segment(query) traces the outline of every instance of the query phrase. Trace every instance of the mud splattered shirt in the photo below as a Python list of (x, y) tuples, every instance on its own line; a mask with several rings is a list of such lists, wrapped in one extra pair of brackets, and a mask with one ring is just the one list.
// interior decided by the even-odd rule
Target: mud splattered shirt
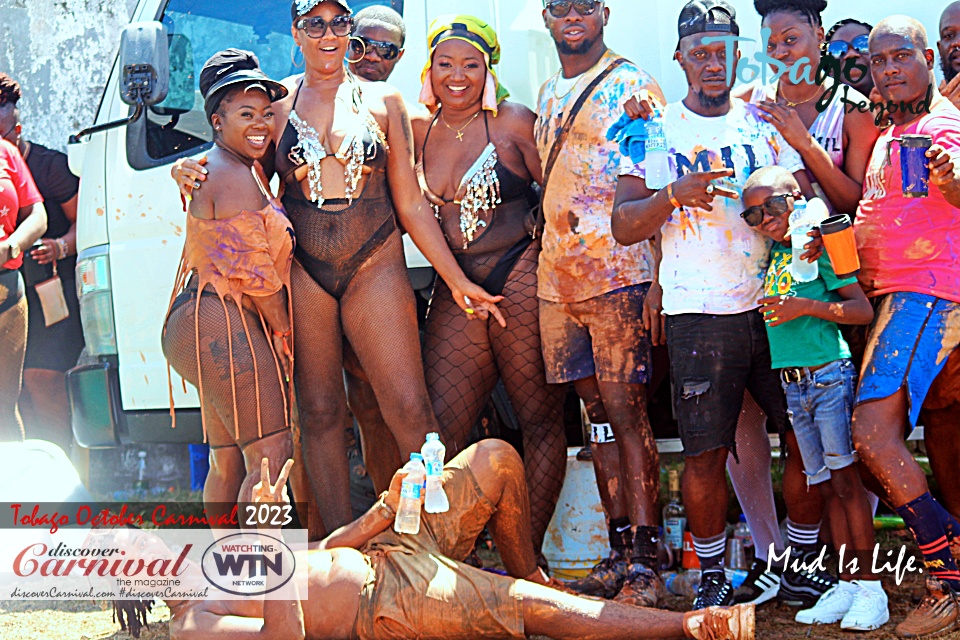
[(960, 301), (960, 211), (948, 203), (938, 188), (931, 183), (927, 198), (907, 198), (902, 195), (902, 178), (899, 144), (893, 143), (887, 156), (888, 143), (904, 134), (927, 134), (954, 157), (960, 156), (960, 113), (948, 100), (944, 99), (931, 106), (931, 112), (908, 125), (889, 127), (878, 139), (868, 165), (863, 194), (855, 224), (856, 235), (861, 261), (860, 282), (868, 296), (874, 297), (893, 292), (911, 292), (931, 295), (954, 302)]
[[(538, 271), (540, 299), (561, 303), (581, 302), (621, 288), (653, 280), (655, 264), (650, 241), (627, 247), (618, 244), (612, 236), (611, 217), (621, 159), (618, 143), (606, 140), (606, 132), (621, 116), (623, 102), (643, 88), (662, 96), (661, 90), (655, 80), (632, 63), (625, 63), (612, 72), (591, 95), (577, 117), (551, 174), (544, 204), (545, 229)], [(606, 67), (620, 56), (608, 50), (595, 67), (581, 76), (570, 88), (558, 86), (559, 74), (544, 84), (539, 93), (535, 134), (541, 160), (545, 164), (559, 131), (580, 94)]]
[[(672, 213), (662, 228), (662, 259), (659, 277), (663, 290), (663, 313), (670, 315), (689, 313), (734, 314), (756, 309), (762, 292), (764, 274), (769, 263), (771, 242), (746, 225), (739, 215), (743, 209), (742, 201), (717, 197), (712, 204), (713, 211), (685, 207)], [(705, 117), (694, 113), (680, 102), (669, 104), (664, 111), (664, 127), (670, 154), (670, 172), (678, 179), (691, 172), (700, 172), (727, 167), (735, 170), (734, 176), (723, 181), (725, 186), (741, 193), (746, 180), (755, 170), (772, 165), (781, 166), (793, 173), (804, 169), (799, 155), (772, 126), (760, 119), (757, 108), (733, 99), (730, 110), (725, 116)], [(644, 163), (636, 164), (624, 157), (621, 174), (645, 177)]]

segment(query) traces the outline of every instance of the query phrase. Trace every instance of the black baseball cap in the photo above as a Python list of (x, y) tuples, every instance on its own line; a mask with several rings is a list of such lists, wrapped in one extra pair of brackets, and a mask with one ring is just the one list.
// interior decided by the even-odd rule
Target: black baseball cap
[(736, 21), (736, 11), (726, 0), (690, 0), (681, 11), (678, 22), (678, 33), (679, 39), (692, 35), (709, 32), (724, 32), (739, 36), (739, 27)]
[(225, 88), (240, 84), (259, 84), (265, 87), (272, 102), (284, 98), (288, 93), (288, 89), (280, 83), (270, 79), (260, 68), (258, 59), (252, 52), (230, 48), (214, 54), (204, 65), (200, 73), (199, 86), (205, 101), (205, 110), (208, 122), (226, 94)]

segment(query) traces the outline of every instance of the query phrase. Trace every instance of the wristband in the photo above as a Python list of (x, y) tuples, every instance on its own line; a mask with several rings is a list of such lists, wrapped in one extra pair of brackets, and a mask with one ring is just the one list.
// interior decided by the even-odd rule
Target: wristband
[(667, 184), (667, 196), (671, 204), (677, 209), (682, 209), (683, 205), (675, 198), (673, 191), (673, 183)]
[(67, 242), (63, 237), (55, 239), (55, 242), (58, 248), (58, 260), (61, 260), (67, 257), (69, 250)]

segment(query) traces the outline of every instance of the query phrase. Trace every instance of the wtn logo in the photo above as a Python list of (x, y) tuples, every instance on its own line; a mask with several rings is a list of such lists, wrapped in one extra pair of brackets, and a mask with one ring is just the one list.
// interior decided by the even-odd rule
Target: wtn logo
[(247, 577), (266, 576), (268, 571), (279, 576), (283, 571), (283, 560), (282, 553), (275, 554), (272, 561), (266, 554), (232, 554), (224, 555), (214, 552), (213, 554), (218, 573), (223, 576), (227, 575), (238, 577), (242, 574), (245, 564), (248, 568)]

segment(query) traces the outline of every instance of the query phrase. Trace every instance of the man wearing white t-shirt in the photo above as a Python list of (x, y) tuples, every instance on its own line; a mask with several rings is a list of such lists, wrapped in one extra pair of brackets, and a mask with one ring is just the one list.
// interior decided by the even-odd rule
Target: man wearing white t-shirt
[(680, 13), (677, 58), (690, 86), (685, 100), (665, 106), (663, 120), (674, 182), (657, 192), (646, 187), (645, 166), (625, 157), (613, 215), (613, 235), (620, 243), (628, 245), (645, 240), (662, 230), (662, 261), (659, 271), (675, 405), (685, 457), (683, 497), (703, 574), (694, 609), (732, 602), (732, 590), (723, 572), (727, 499), (724, 467), (729, 451), (736, 455), (736, 427), (746, 388), (782, 434), (787, 426), (786, 404), (777, 373), (771, 369), (770, 350), (758, 305), (770, 251), (770, 243), (740, 220), (742, 187), (753, 171), (774, 164), (794, 173), (806, 195), (813, 195), (799, 155), (752, 106), (730, 99), (724, 41), (704, 43), (710, 36), (739, 35), (734, 9), (724, 0), (691, 0)]

